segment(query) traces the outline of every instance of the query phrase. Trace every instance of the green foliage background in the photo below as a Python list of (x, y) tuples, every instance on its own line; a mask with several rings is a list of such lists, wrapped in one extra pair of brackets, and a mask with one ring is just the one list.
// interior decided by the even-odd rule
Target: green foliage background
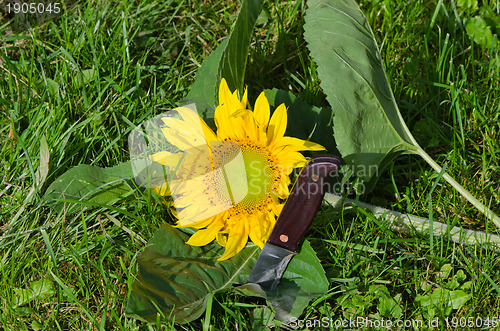
[[(79, 163), (109, 168), (127, 160), (127, 134), (138, 124), (174, 105), (189, 92), (199, 66), (228, 35), (239, 5), (182, 1), (67, 2), (63, 16), (37, 25), (36, 29), (12, 31), (10, 22), (22, 20), (1, 8), (0, 45), (0, 325), (6, 330), (41, 329), (89, 329), (89, 323), (96, 329), (159, 329), (160, 321), (150, 326), (124, 315), (127, 297), (134, 281), (137, 252), (169, 216), (162, 202), (145, 190), (121, 197), (111, 206), (91, 206), (73, 215), (41, 205), (41, 196), (55, 179)], [(499, 210), (498, 127), (500, 96), (500, 67), (498, 46), (490, 47), (481, 40), (498, 40), (497, 15), (492, 1), (469, 6), (438, 1), (359, 1), (380, 46), (388, 77), (404, 120), (420, 145), (479, 199), (490, 203), (492, 210)], [(493, 251), (459, 245), (424, 235), (402, 236), (383, 227), (369, 214), (356, 214), (324, 207), (307, 237), (327, 272), (329, 292), (309, 304), (303, 317), (337, 319), (352, 316), (425, 319), (433, 314), (444, 323), (446, 317), (499, 316), (498, 258)], [(303, 38), (305, 2), (264, 2), (264, 11), (257, 19), (256, 35), (250, 42), (246, 76), (251, 99), (263, 90), (277, 88), (293, 93), (323, 112), (329, 106), (322, 92), (316, 66), (312, 63)], [(411, 156), (400, 156), (383, 174), (374, 191), (363, 199), (371, 203), (469, 228), (492, 230), (491, 225), (449, 186), (436, 180), (436, 173), (420, 160)], [(277, 324), (264, 299), (243, 299), (236, 294), (217, 294), (204, 316), (184, 326), (191, 330), (235, 328), (253, 330)], [(470, 30), (477, 25), (485, 38)], [(449, 306), (449, 295), (456, 299)]]

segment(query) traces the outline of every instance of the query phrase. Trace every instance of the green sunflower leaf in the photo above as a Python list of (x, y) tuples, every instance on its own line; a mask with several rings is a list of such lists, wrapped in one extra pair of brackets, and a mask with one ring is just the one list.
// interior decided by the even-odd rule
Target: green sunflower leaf
[(218, 90), (221, 78), (225, 78), (231, 91), (238, 90), (242, 93), (244, 78), (249, 46), (254, 26), (260, 13), (262, 8), (263, 0), (244, 0), (241, 7), (231, 33), (228, 38), (221, 43), (202, 64), (196, 76), (196, 79), (189, 93), (181, 102), (185, 105), (194, 103), (199, 114), (205, 118), (212, 118), (214, 114), (215, 108), (217, 101)]
[(463, 196), (500, 228), (500, 218), (492, 211), (469, 192), (447, 173), (421, 148), (408, 129), (399, 111), (388, 80), (374, 35), (365, 16), (353, 0), (309, 0), (305, 18), (304, 35), (312, 57), (316, 63), (318, 75), (321, 80), (321, 86), (333, 111), (333, 129), (337, 146), (346, 164), (350, 166), (352, 171), (357, 178), (366, 183), (365, 189), (370, 192), (386, 166), (400, 154), (405, 152), (418, 154), (437, 172)]
[(267, 292), (267, 298), (272, 304), (272, 306), (276, 313), (276, 318), (281, 321), (288, 323), (294, 318), (298, 318), (309, 304), (310, 300), (316, 297), (323, 295), (327, 292), (329, 285), (325, 272), (315, 252), (310, 245), (308, 241), (305, 241), (299, 254), (293, 258), (286, 271), (277, 289), (273, 292)]
[(229, 260), (220, 262), (216, 260), (223, 254), (224, 248), (215, 244), (200, 247), (196, 247), (185, 244), (189, 236), (165, 222), (138, 258), (138, 273), (131, 292), (126, 311), (130, 316), (149, 322), (155, 322), (158, 314), (164, 319), (170, 319), (180, 323), (186, 323), (196, 319), (202, 315), (206, 307), (208, 299), (213, 293), (230, 290), (234, 284), (245, 283), (258, 256), (260, 250), (257, 246), (246, 248)]
[(62, 211), (65, 207), (67, 213), (76, 213), (86, 206), (94, 204), (110, 204), (113, 200), (118, 199), (131, 192), (132, 190), (131, 182), (133, 175), (130, 162), (125, 162), (113, 167), (103, 168), (96, 166), (82, 164), (72, 168), (56, 179), (47, 189), (41, 200), (57, 211)]
[[(256, 246), (248, 246), (231, 259), (224, 261), (216, 261), (223, 254), (224, 248), (214, 243), (201, 247), (196, 247), (185, 244), (189, 236), (165, 222), (138, 258), (138, 273), (131, 292), (126, 311), (129, 316), (150, 322), (155, 322), (158, 314), (162, 319), (169, 319), (179, 323), (187, 323), (200, 317), (206, 308), (208, 300), (216, 293), (235, 289), (234, 285), (245, 284), (261, 250)], [(305, 242), (299, 254), (292, 259), (276, 292), (265, 292), (256, 284), (247, 284), (236, 288), (240, 293), (265, 297), (272, 305), (278, 319), (289, 321), (291, 317), (298, 317), (307, 306), (311, 298), (325, 293), (328, 288), (328, 283), (322, 266), (308, 242)]]
[(308, 2), (308, 8), (306, 13), (305, 38), (312, 56), (318, 67), (318, 74), (321, 80), (321, 86), (334, 112), (333, 127), (337, 146), (347, 164), (353, 166), (354, 173), (366, 182), (376, 178), (380, 171), (401, 152), (415, 150), (418, 146), (403, 121), (390, 87), (373, 33), (364, 15), (353, 0), (313, 0)]

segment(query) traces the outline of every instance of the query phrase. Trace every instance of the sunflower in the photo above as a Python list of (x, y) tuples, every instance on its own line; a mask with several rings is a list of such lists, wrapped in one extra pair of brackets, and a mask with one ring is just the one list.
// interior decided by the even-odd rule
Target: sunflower
[(173, 151), (163, 151), (150, 155), (150, 159), (173, 169), (167, 184), (156, 188), (156, 192), (161, 195), (171, 195), (173, 199), (173, 212), (178, 219), (177, 226), (198, 229), (186, 243), (195, 246), (204, 246), (216, 239), (219, 244), (225, 247), (225, 252), (218, 260), (225, 260), (232, 257), (244, 248), (249, 238), (254, 243), (262, 248), (270, 235), (286, 199), (289, 195), (290, 174), (294, 168), (306, 165), (306, 158), (298, 151), (314, 151), (325, 150), (321, 145), (296, 138), (284, 136), (287, 124), (287, 111), (284, 103), (277, 107), (271, 118), (269, 103), (263, 91), (259, 96), (252, 111), (247, 108), (247, 92), (239, 99), (236, 91), (232, 94), (226, 82), (223, 78), (219, 90), (219, 104), (216, 108), (214, 118), (218, 133), (213, 132), (197, 113), (185, 107), (175, 108), (181, 118), (163, 117), (164, 126), (162, 130), (165, 137), (177, 149)]

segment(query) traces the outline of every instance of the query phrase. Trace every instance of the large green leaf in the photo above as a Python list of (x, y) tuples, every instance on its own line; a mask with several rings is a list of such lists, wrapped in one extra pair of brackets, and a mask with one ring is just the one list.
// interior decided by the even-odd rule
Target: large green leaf
[(205, 118), (212, 118), (217, 100), (218, 89), (221, 78), (225, 78), (231, 91), (238, 90), (243, 93), (243, 86), (245, 70), (250, 42), (254, 26), (263, 4), (264, 0), (244, 0), (237, 18), (234, 25), (231, 33), (227, 39), (220, 44), (204, 62), (198, 71), (195, 81), (189, 93), (181, 102), (185, 105), (194, 103), (199, 114)]
[[(133, 175), (130, 162), (126, 162), (113, 167), (103, 168), (96, 166), (82, 164), (70, 169), (54, 181), (47, 189), (42, 199), (46, 203), (57, 211), (61, 211), (64, 207), (68, 213), (75, 213), (82, 209), (86, 203), (107, 204), (113, 200), (118, 199), (124, 195), (132, 191), (131, 182)], [(67, 199), (76, 202), (74, 203), (68, 203)]]
[[(163, 319), (172, 319), (179, 323), (186, 323), (196, 319), (202, 315), (211, 296), (217, 292), (232, 290), (236, 285), (245, 283), (260, 252), (258, 246), (248, 246), (231, 259), (220, 262), (216, 259), (222, 255), (224, 248), (215, 243), (202, 247), (195, 247), (184, 244), (189, 236), (166, 223), (158, 231), (138, 258), (138, 273), (131, 292), (126, 312), (133, 317), (150, 322), (156, 321), (157, 315), (163, 315)], [(276, 292), (264, 292), (258, 285), (248, 284), (238, 288), (239, 291), (244, 291), (248, 294), (266, 297), (272, 304), (277, 313), (278, 318), (289, 320), (291, 316), (298, 317), (312, 297), (325, 293), (329, 286), (324, 271), (309, 243), (305, 242), (300, 252), (290, 263)]]
[(367, 190), (371, 190), (382, 171), (395, 157), (404, 152), (410, 152), (418, 154), (449, 183), (487, 217), (500, 227), (500, 217), (473, 196), (452, 177), (443, 170), (418, 144), (411, 134), (402, 118), (391, 90), (373, 33), (366, 18), (353, 0), (309, 0), (306, 15), (305, 36), (311, 55), (316, 63), (321, 85), (333, 110), (333, 126), (337, 147), (347, 165), (351, 165), (354, 175), (363, 181), (368, 183)]
[(245, 249), (230, 260), (220, 262), (216, 261), (223, 253), (224, 248), (214, 244), (201, 247), (195, 247), (185, 244), (188, 238), (186, 234), (165, 223), (153, 237), (138, 259), (138, 272), (127, 306), (126, 313), (136, 318), (151, 322), (156, 321), (156, 314), (161, 313), (166, 318), (175, 319), (179, 323), (185, 323), (198, 318), (204, 311), (210, 294), (232, 288), (233, 284), (244, 283), (248, 277), (260, 250), (257, 246)]
[(352, 165), (357, 176), (366, 182), (377, 176), (384, 167), (400, 152), (415, 150), (418, 146), (402, 119), (390, 87), (373, 33), (364, 15), (353, 0), (310, 0), (306, 14), (305, 37), (312, 56), (317, 65), (322, 88), (325, 93), (334, 113), (333, 125), (337, 146), (347, 164)]

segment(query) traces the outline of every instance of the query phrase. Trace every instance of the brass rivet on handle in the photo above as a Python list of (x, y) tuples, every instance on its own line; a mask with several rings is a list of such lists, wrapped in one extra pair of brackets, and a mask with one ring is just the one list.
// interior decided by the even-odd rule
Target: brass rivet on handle
[(281, 241), (285, 243), (287, 242), (289, 238), (288, 237), (287, 235), (283, 234), (279, 236), (280, 241)]
[(320, 176), (316, 174), (312, 174), (311, 178), (314, 182), (318, 181), (319, 177)]

